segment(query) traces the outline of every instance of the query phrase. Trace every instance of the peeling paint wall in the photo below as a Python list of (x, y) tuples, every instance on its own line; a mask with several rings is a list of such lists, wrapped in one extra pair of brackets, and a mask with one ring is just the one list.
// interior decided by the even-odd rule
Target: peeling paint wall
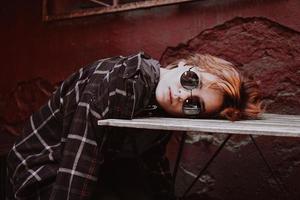
[[(161, 63), (169, 63), (192, 52), (207, 53), (223, 58), (237, 64), (239, 69), (259, 82), (263, 98), (267, 106), (267, 112), (300, 115), (300, 32), (291, 29), (268, 19), (259, 17), (251, 17), (249, 18), (235, 18), (211, 29), (206, 30), (190, 40), (188, 43), (167, 49), (162, 56)], [(296, 188), (300, 173), (300, 138), (268, 137), (255, 137), (255, 144), (249, 136), (233, 136), (223, 150), (193, 188), (192, 193), (193, 198), (218, 199), (299, 199), (300, 195)], [(227, 135), (219, 134), (204, 134), (200, 136), (192, 135), (193, 144), (186, 144), (183, 160), (177, 184), (177, 194), (182, 194), (187, 187), (198, 174), (212, 155), (224, 140)], [(174, 154), (178, 145), (174, 137), (172, 143), (169, 147), (169, 156), (174, 163), (175, 159)], [(262, 151), (264, 158), (259, 155)], [(255, 147), (257, 143), (259, 150)], [(263, 162), (265, 158), (268, 163)], [(269, 170), (270, 166), (274, 172)], [(276, 177), (272, 177), (272, 172)]]

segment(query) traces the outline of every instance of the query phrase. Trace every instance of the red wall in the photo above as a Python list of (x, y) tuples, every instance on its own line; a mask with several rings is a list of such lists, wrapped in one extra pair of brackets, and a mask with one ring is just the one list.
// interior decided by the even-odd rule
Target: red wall
[(115, 14), (109, 14), (70, 20), (42, 23), (42, 1), (26, 0), (11, 0), (2, 2), (0, 23), (2, 27), (0, 40), (2, 46), (1, 50), (2, 70), (0, 78), (0, 98), (15, 87), (17, 82), (31, 79), (37, 77), (42, 77), (54, 83), (63, 79), (74, 70), (98, 58), (120, 54), (127, 55), (143, 49), (158, 60), (167, 46), (175, 46), (179, 43), (184, 43), (198, 34), (203, 30), (224, 22), (236, 16), (264, 16), (272, 20), (300, 31), (300, 0), (223, 0), (221, 4), (213, 0), (201, 1), (192, 3), (126, 12)]

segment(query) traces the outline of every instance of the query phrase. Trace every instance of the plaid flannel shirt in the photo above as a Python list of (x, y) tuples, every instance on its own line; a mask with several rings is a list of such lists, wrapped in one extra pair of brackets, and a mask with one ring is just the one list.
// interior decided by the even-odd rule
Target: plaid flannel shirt
[[(10, 195), (7, 199), (49, 199), (53, 200), (62, 199), (89, 199), (94, 191), (95, 185), (98, 180), (99, 168), (105, 161), (105, 152), (112, 149), (116, 152), (120, 151), (118, 144), (122, 137), (118, 137), (117, 133), (113, 134), (112, 128), (97, 127), (97, 120), (108, 118), (119, 118), (130, 119), (139, 114), (148, 103), (159, 80), (159, 63), (143, 53), (127, 57), (116, 57), (99, 60), (92, 64), (81, 69), (65, 80), (52, 96), (48, 102), (30, 117), (24, 128), (22, 136), (17, 140), (8, 156), (8, 171)], [(166, 145), (170, 136), (161, 133), (156, 135), (147, 151), (143, 153), (146, 168), (152, 175), (153, 180), (157, 182), (157, 189), (163, 192), (169, 189), (171, 177), (167, 160), (164, 155)]]

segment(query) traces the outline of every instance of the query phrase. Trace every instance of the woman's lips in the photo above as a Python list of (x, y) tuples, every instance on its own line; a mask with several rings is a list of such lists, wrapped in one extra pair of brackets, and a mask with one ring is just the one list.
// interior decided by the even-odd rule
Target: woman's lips
[(172, 94), (171, 89), (172, 88), (168, 87), (169, 91), (169, 99), (171, 105), (172, 103)]

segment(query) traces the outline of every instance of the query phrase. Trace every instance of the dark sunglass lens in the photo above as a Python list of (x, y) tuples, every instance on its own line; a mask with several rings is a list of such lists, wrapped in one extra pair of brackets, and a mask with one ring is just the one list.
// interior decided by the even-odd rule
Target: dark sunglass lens
[(188, 98), (184, 101), (182, 109), (184, 114), (190, 116), (192, 116), (199, 115), (202, 111), (200, 103), (197, 97), (191, 97), (189, 98)]
[(184, 72), (181, 76), (180, 81), (182, 86), (186, 89), (191, 90), (197, 87), (199, 83), (199, 78), (197, 74), (195, 72), (191, 71), (188, 71)]

